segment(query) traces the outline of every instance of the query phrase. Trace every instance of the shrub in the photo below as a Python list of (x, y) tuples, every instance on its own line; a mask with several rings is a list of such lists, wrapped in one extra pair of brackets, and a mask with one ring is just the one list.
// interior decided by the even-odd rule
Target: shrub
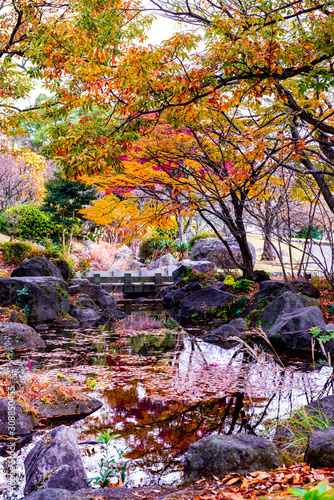
[(47, 258), (60, 258), (62, 255), (57, 248), (40, 249), (36, 246), (32, 244), (24, 242), (7, 242), (0, 245), (0, 250), (5, 264), (10, 265), (18, 265), (22, 262), (27, 259), (44, 256)]
[(203, 232), (198, 234), (190, 239), (188, 242), (189, 248), (192, 249), (195, 244), (199, 239), (208, 238), (217, 238), (217, 236), (215, 233), (207, 231), (203, 231)]
[(47, 237), (48, 236), (57, 236), (60, 231), (60, 226), (54, 223), (50, 215), (42, 211), (38, 206), (30, 204), (26, 204), (22, 205), (17, 205), (7, 210), (3, 213), (3, 221), (1, 225), (6, 232), (10, 234), (15, 235), (23, 239), (32, 239), (38, 242)]
[[(157, 246), (159, 247), (159, 242), (163, 240), (164, 238), (160, 236), (153, 235), (149, 237), (144, 239), (143, 239), (141, 243), (140, 242), (139, 253), (139, 259), (145, 262), (147, 260), (152, 259), (153, 253)], [(154, 244), (156, 241), (157, 245)]]

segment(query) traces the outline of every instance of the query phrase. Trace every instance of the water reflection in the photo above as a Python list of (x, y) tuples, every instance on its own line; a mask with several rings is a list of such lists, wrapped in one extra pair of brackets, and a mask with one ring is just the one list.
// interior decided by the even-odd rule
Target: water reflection
[[(94, 377), (98, 385), (102, 371), (109, 376), (110, 384), (105, 391), (91, 394), (104, 402), (103, 408), (82, 421), (72, 424), (79, 436), (79, 441), (95, 441), (100, 432), (110, 428), (121, 437), (114, 441), (117, 447), (130, 450), (127, 457), (131, 458), (129, 474), (130, 485), (178, 482), (182, 475), (182, 458), (190, 444), (207, 435), (214, 433), (244, 433), (263, 434), (275, 418), (282, 418), (295, 409), (319, 397), (333, 393), (332, 369), (328, 367), (311, 368), (307, 363), (286, 362), (286, 369), (259, 346), (253, 345), (255, 357), (244, 346), (237, 346), (227, 349), (207, 343), (182, 331), (147, 332), (129, 336), (115, 331), (104, 332), (95, 328), (82, 331), (50, 330), (42, 335), (47, 344), (46, 353), (31, 355), (36, 367), (43, 366), (45, 370), (64, 367), (70, 377), (73, 367)], [(150, 368), (151, 384), (146, 384), (145, 380), (134, 376), (125, 384), (113, 384), (118, 368), (126, 365), (126, 358), (138, 360), (138, 365)], [(101, 455), (99, 445), (82, 446), (85, 465), (89, 477), (94, 475)], [(154, 392), (154, 381), (159, 367), (171, 369), (170, 389), (158, 397)], [(16, 354), (16, 361), (25, 358), (20, 354)], [(20, 453), (22, 458), (28, 452), (25, 448)]]

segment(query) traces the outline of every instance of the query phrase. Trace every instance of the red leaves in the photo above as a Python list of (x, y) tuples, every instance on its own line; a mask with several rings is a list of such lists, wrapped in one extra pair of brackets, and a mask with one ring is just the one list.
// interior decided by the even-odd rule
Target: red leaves
[(232, 500), (255, 499), (279, 490), (283, 491), (283, 495), (287, 494), (287, 489), (293, 486), (317, 482), (322, 480), (327, 477), (333, 477), (333, 469), (312, 469), (304, 463), (302, 464), (296, 464), (287, 468), (278, 469), (271, 472), (257, 471), (248, 474), (244, 477), (239, 474), (234, 473), (227, 476), (220, 480), (214, 476), (215, 480), (220, 483), (213, 488), (211, 484), (198, 498), (198, 500), (212, 500), (216, 499), (223, 500)]

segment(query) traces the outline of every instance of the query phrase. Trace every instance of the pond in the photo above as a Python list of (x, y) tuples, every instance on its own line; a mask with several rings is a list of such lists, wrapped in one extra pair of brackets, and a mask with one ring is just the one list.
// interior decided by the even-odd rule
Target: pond
[[(78, 435), (80, 445), (88, 477), (95, 477), (101, 455), (101, 445), (96, 443), (97, 436), (108, 429), (120, 436), (112, 442), (119, 449), (124, 451), (128, 461), (126, 479), (129, 486), (160, 484), (176, 484), (182, 480), (183, 457), (190, 444), (209, 434), (243, 432), (268, 435), (273, 432), (272, 422), (313, 399), (333, 393), (332, 368), (324, 366), (313, 368), (307, 363), (292, 359), (280, 361), (257, 345), (237, 345), (228, 349), (207, 343), (182, 329), (178, 331), (161, 328), (144, 332), (129, 330), (119, 327), (106, 332), (98, 329), (74, 330), (48, 330), (41, 334), (47, 345), (46, 352), (32, 354), (18, 354), (12, 363), (23, 368), (29, 357), (30, 375), (44, 381), (57, 381), (64, 386), (75, 386), (103, 402), (103, 407), (86, 418), (71, 424)], [(35, 436), (30, 443), (19, 451), (20, 464), (39, 437)], [(7, 481), (6, 458), (1, 458), (1, 484)], [(3, 360), (2, 371), (8, 364)]]

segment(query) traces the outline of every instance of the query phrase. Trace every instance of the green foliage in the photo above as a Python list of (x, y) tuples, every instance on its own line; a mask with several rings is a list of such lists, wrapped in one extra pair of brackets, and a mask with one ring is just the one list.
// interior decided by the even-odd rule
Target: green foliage
[(207, 309), (205, 314), (206, 318), (212, 318), (210, 317), (220, 318), (225, 320), (234, 318), (239, 316), (248, 305), (249, 301), (246, 297), (241, 297), (236, 300), (229, 303), (222, 307), (217, 306)]
[(333, 339), (334, 339), (334, 331), (329, 330), (325, 332), (323, 332), (322, 328), (318, 327), (314, 327), (310, 329), (309, 332), (312, 336), (318, 340), (323, 343), (325, 343)]
[(178, 227), (176, 223), (175, 226), (171, 228), (167, 229), (157, 228), (155, 230), (156, 235), (160, 238), (164, 239), (170, 239), (175, 240), (178, 236)]
[(253, 288), (254, 282), (250, 280), (246, 279), (242, 279), (237, 281), (233, 284), (233, 290), (235, 293), (239, 293), (244, 292), (246, 293), (253, 290)]
[(91, 260), (88, 258), (83, 258), (79, 260), (75, 267), (74, 266), (75, 271), (80, 273), (80, 277), (85, 278), (86, 278), (91, 269)]
[(321, 239), (323, 235), (323, 231), (318, 228), (319, 227), (314, 227), (310, 228), (306, 226), (306, 227), (301, 228), (295, 235), (296, 238), (306, 239), (307, 238), (316, 239), (320, 240)]
[(326, 429), (331, 426), (326, 414), (321, 410), (314, 409), (310, 410), (306, 410), (303, 408), (294, 412), (285, 419), (275, 419), (268, 425), (266, 431), (270, 436), (275, 429), (275, 437), (276, 441), (284, 451), (288, 452), (292, 459), (296, 461), (302, 460), (303, 458), (309, 435), (316, 430)]
[(73, 181), (65, 179), (59, 176), (57, 176), (45, 183), (46, 193), (42, 209), (51, 214), (54, 221), (62, 226), (62, 231), (63, 247), (65, 252), (65, 237), (69, 234), (71, 244), (72, 235), (76, 235), (79, 233), (81, 226), (80, 222), (83, 218), (80, 212), (82, 209), (96, 199), (96, 189), (88, 186), (83, 181)]
[(61, 252), (56, 248), (51, 248), (43, 250), (29, 243), (21, 242), (7, 242), (0, 245), (0, 250), (5, 264), (10, 265), (18, 265), (22, 262), (27, 259), (43, 256), (47, 258), (61, 258), (62, 256)]
[(157, 245), (155, 245), (155, 243), (159, 243), (163, 238), (164, 237), (153, 235), (145, 239), (144, 238), (140, 244), (139, 251), (139, 256), (140, 260), (144, 261), (144, 262), (150, 259), (152, 259), (153, 253), (156, 248), (154, 247), (160, 247)]
[(227, 275), (225, 279), (224, 280), (224, 284), (231, 287), (235, 293), (248, 292), (253, 290), (253, 288), (254, 282), (250, 280), (246, 279), (241, 279), (236, 281), (234, 277), (231, 275)]
[(57, 236), (60, 232), (60, 226), (56, 224), (48, 214), (42, 211), (39, 206), (31, 204), (20, 204), (6, 210), (3, 214), (0, 222), (2, 231), (6, 234), (14, 235), (24, 239), (32, 239), (38, 242), (49, 236)]
[(117, 484), (124, 487), (125, 481), (125, 472), (128, 461), (124, 462), (122, 459), (124, 451), (112, 446), (117, 456), (116, 460), (114, 456), (110, 458), (110, 451), (111, 441), (119, 437), (119, 434), (113, 435), (111, 433), (111, 429), (107, 429), (107, 431), (101, 432), (101, 436), (96, 441), (104, 444), (104, 452), (99, 464), (99, 470), (97, 476), (86, 480), (88, 484), (94, 483), (97, 488), (107, 487), (112, 484), (110, 480), (114, 478), (118, 480)]
[(323, 481), (315, 486), (309, 489), (295, 488), (291, 488), (288, 490), (291, 494), (304, 499), (305, 500), (334, 500), (334, 488), (330, 488), (326, 482), (327, 481)]
[(188, 243), (190, 250), (192, 249), (195, 244), (199, 239), (208, 238), (217, 238), (217, 236), (215, 233), (206, 231), (203, 231), (190, 239), (188, 242)]
[(334, 315), (334, 304), (331, 304), (327, 306), (326, 309), (330, 314)]

